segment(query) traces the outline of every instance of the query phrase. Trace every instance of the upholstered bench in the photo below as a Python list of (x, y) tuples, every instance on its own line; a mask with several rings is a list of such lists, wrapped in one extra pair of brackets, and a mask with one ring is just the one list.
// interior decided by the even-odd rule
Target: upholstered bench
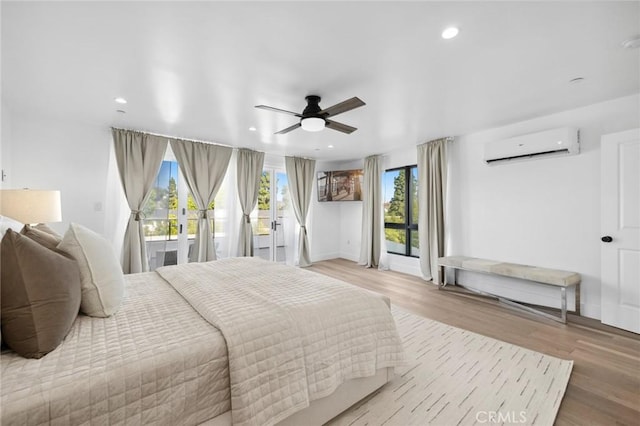
[[(447, 286), (446, 268), (454, 269), (454, 277), (453, 284), (474, 292), (498, 298), (503, 303), (562, 322), (566, 323), (567, 302), (566, 291), (567, 287), (575, 286), (575, 313), (580, 316), (580, 284), (581, 278), (579, 273), (518, 264), (461, 256), (440, 257), (437, 264), (442, 268), (443, 276), (439, 289), (443, 289)], [(560, 288), (561, 304), (561, 316), (558, 317), (500, 296), (473, 289), (457, 284), (457, 270), (462, 270), (511, 277), (549, 286), (554, 286)]]

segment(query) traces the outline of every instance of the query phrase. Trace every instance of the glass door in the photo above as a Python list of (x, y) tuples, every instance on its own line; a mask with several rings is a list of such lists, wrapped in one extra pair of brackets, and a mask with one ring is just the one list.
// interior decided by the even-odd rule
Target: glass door
[(290, 202), (287, 177), (284, 171), (273, 169), (265, 169), (262, 174), (259, 189), (257, 206), (252, 213), (252, 218), (254, 238), (254, 256), (277, 262), (286, 262), (286, 251), (285, 228), (292, 215), (290, 211)]
[[(150, 195), (144, 206), (142, 217), (149, 265), (150, 271), (162, 266), (187, 263), (192, 245), (195, 237), (195, 231), (197, 224), (198, 211), (196, 205), (170, 148), (169, 147), (160, 168)], [(209, 208), (213, 208), (213, 203)]]
[(145, 204), (142, 217), (146, 244), (147, 254), (150, 270), (154, 270), (161, 266), (177, 264), (178, 260), (179, 238), (185, 225), (180, 219), (184, 216), (179, 214), (180, 210), (179, 193), (178, 189), (179, 173), (177, 162), (165, 158), (162, 163), (150, 195)]

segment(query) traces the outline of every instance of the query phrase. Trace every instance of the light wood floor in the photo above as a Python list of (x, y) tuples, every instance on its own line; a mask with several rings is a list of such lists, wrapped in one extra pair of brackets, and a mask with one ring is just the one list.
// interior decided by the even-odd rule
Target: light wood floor
[(574, 360), (574, 365), (570, 381), (556, 420), (556, 425), (640, 425), (640, 336), (603, 326), (598, 329), (591, 327), (600, 325), (598, 321), (570, 318), (566, 325), (505, 307), (492, 299), (438, 291), (436, 286), (417, 277), (394, 272), (368, 269), (344, 259), (335, 259), (316, 263), (308, 269), (387, 295), (394, 304), (414, 313), (435, 320), (556, 357)]

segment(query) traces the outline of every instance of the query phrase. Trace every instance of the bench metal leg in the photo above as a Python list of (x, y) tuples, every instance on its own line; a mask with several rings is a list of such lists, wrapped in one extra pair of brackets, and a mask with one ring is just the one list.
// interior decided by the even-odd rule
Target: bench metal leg
[[(447, 267), (445, 266), (441, 266), (442, 272), (442, 280), (441, 284), (438, 284), (438, 288), (439, 290), (444, 289), (447, 285), (448, 284), (447, 279)], [(450, 268), (453, 269), (454, 278), (452, 283), (450, 284), (454, 285), (457, 285), (457, 268)]]
[[(475, 289), (458, 284), (457, 277), (457, 272), (458, 268), (452, 267), (454, 276), (452, 284), (462, 288), (472, 293), (473, 293), (496, 298), (500, 302), (510, 307), (515, 308), (539, 315), (552, 320), (566, 324), (567, 320), (567, 302), (566, 287), (560, 287), (561, 293), (561, 316), (553, 315), (548, 313), (500, 296)], [(438, 286), (438, 290), (443, 290), (447, 285), (447, 267), (442, 266), (443, 274), (442, 284)], [(579, 292), (579, 286), (576, 286), (576, 291)], [(576, 307), (580, 303), (576, 301)], [(578, 311), (579, 307), (575, 309)]]
[(561, 292), (561, 322), (566, 323), (567, 313), (567, 299), (566, 290), (565, 286), (560, 288)]
[(534, 314), (539, 315), (552, 320), (566, 324), (566, 306), (562, 313), (560, 317), (548, 313), (514, 301), (497, 296), (494, 296), (502, 303), (507, 305), (511, 307), (526, 311)]

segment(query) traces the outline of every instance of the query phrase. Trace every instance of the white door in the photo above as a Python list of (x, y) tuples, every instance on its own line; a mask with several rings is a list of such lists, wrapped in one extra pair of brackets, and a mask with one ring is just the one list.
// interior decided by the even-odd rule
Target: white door
[(640, 334), (640, 128), (628, 131), (603, 136), (601, 142), (601, 317), (603, 323)]

